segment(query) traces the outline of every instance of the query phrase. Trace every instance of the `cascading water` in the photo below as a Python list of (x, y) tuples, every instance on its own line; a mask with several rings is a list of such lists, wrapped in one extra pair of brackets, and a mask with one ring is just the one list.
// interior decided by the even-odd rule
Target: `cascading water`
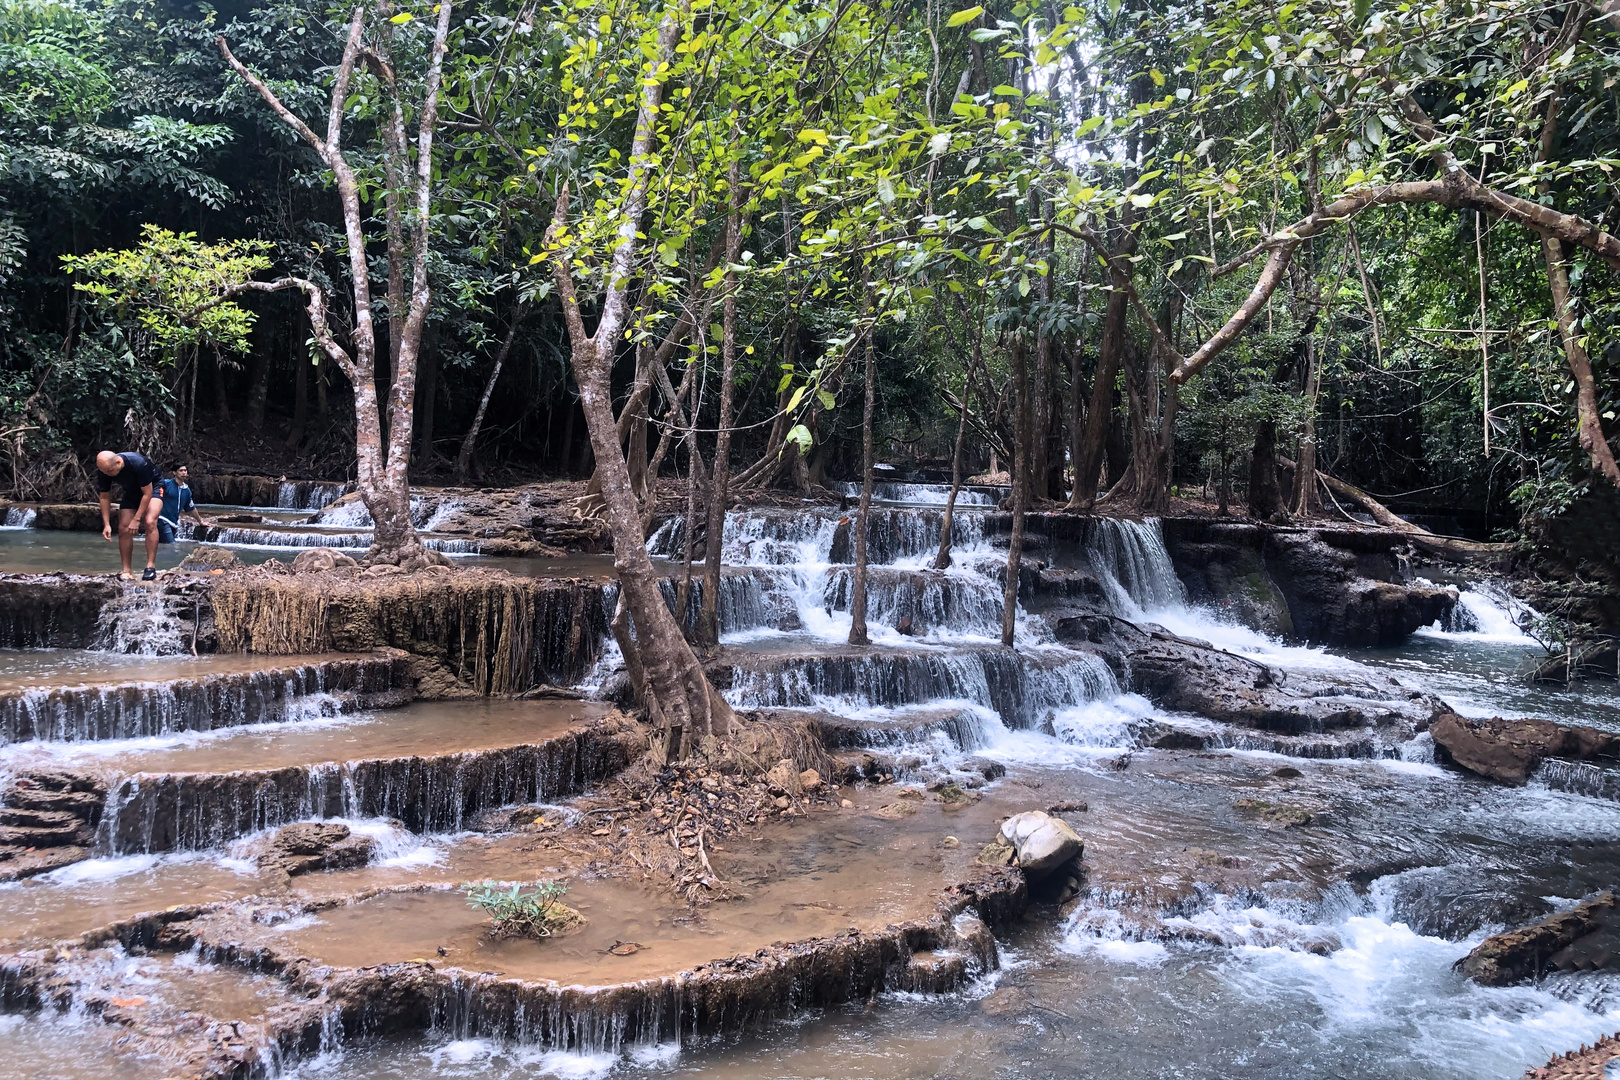
[(1165, 548), (1160, 522), (1152, 518), (1141, 521), (1098, 517), (1092, 521), (1088, 554), (1093, 567), (1123, 614), (1135, 614), (1184, 607), (1185, 593)]
[(10, 529), (21, 529), (32, 528), (36, 517), (36, 510), (31, 507), (7, 507), (3, 527)]

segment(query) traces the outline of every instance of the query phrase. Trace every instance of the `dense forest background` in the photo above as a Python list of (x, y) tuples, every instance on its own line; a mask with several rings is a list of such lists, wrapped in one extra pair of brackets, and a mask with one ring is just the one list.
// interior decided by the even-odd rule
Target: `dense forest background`
[[(1615, 260), (1597, 243), (1552, 239), (1478, 194), (1366, 202), (1295, 244), (1287, 231), (1345, 194), (1452, 175), (1603, 227), (1614, 218), (1620, 36), (1608, 15), (1584, 3), (1291, 4), (1261, 11), (1240, 0), (1181, 7), (1150, 0), (948, 8), (917, 2), (685, 5), (681, 69), (670, 76), (631, 299), (633, 318), (612, 370), (618, 408), (643, 384), (641, 461), (671, 432), (658, 460), (666, 477), (711, 469), (723, 428), (732, 478), (786, 489), (861, 476), (865, 354), (871, 353), (875, 460), (948, 478), (956, 446), (964, 474), (1007, 469), (1018, 455), (1031, 499), (1090, 505), (1079, 462), (1106, 503), (1158, 511), (1180, 498), (1266, 515), (1342, 514), (1330, 490), (1292, 479), (1308, 462), (1443, 533), (1495, 538), (1615, 497), (1580, 423), (1583, 388), (1601, 429), (1616, 432)], [(362, 57), (342, 109), (370, 225), (383, 232), (388, 105), (427, 70), (433, 7), (383, 4), (354, 13), (309, 3), (2, 0), (0, 36), (0, 484), (25, 500), (82, 494), (94, 449), (132, 445), (195, 463), (297, 476), (355, 475), (353, 387), (316, 344), (298, 291), (241, 295), (201, 318), (195, 300), (226, 281), (291, 273), (329, 290), (340, 339), (354, 320), (343, 221), (330, 170), (223, 61), (216, 36), (311, 124), (324, 115), (351, 16), (394, 43), (388, 65)], [(575, 275), (600, 275), (635, 114), (612, 68), (650, 56), (659, 14), (622, 4), (495, 0), (458, 7), (451, 22), (432, 176), (431, 301), (416, 362), (412, 480), (588, 477), (594, 466), (551, 261), (556, 200), (575, 199)], [(1291, 250), (1262, 306), (1188, 378), (1176, 374), (1241, 307), (1284, 244)], [(380, 249), (368, 257), (379, 296), (391, 272)], [(391, 358), (380, 351), (377, 392), (387, 399)], [(691, 372), (684, 413), (668, 394)]]

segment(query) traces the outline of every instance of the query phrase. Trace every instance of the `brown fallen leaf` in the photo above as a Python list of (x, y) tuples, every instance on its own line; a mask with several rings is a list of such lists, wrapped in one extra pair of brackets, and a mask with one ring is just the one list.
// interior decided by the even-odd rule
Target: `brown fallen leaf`
[(114, 1006), (123, 1008), (141, 1006), (147, 1003), (147, 999), (140, 997), (131, 997), (127, 998), (115, 998), (111, 999), (110, 1004)]
[(611, 955), (622, 956), (631, 955), (648, 947), (636, 942), (616, 940), (614, 944), (608, 951)]

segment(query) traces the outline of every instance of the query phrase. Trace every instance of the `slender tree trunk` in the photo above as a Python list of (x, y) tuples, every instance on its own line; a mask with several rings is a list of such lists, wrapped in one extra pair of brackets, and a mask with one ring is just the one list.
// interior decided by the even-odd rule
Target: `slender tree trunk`
[(514, 314), (507, 334), (498, 352), (483, 391), (473, 419), (459, 449), (455, 469), (456, 479), (461, 483), (466, 483), (469, 478), (478, 436), (492, 395), (503, 366), (513, 347), (525, 311), (520, 307)]
[(1014, 457), (1011, 480), (1012, 506), (1012, 528), (1005, 571), (1001, 643), (1010, 648), (1014, 642), (1022, 550), (1024, 540), (1028, 485), (1024, 479), (1030, 466), (1027, 435), (1032, 424), (1026, 351), (1023, 341), (1020, 337), (1013, 345), (1014, 414)]
[(260, 351), (255, 355), (252, 367), (247, 412), (247, 422), (250, 429), (256, 432), (263, 430), (265, 419), (270, 369), (270, 358), (268, 352)]
[(1306, 518), (1320, 516), (1322, 507), (1317, 477), (1317, 447), (1316, 424), (1317, 399), (1319, 395), (1320, 361), (1313, 334), (1305, 342), (1307, 368), (1304, 395), (1306, 408), (1304, 428), (1301, 435), (1298, 460), (1295, 472), (1295, 485), (1292, 499), (1295, 513)]
[[(690, 598), (698, 519), (699, 491), (706, 486), (706, 470), (697, 441), (696, 422), (702, 406), (702, 392), (700, 386), (698, 397), (692, 408), (683, 438), (688, 454), (688, 462), (685, 516), (683, 520), (683, 562), (682, 573), (677, 586), (674, 612), (689, 637), (695, 638), (697, 621), (694, 616), (689, 622)], [(702, 338), (695, 335), (693, 346), (694, 360), (689, 366), (683, 386), (693, 381), (693, 375), (701, 362), (703, 345)]]
[(733, 269), (739, 256), (742, 230), (740, 207), (742, 196), (736, 159), (732, 158), (728, 171), (729, 211), (727, 219), (726, 266), (723, 279), (722, 324), (722, 366), (715, 453), (708, 511), (708, 527), (706, 533), (705, 568), (697, 635), (699, 646), (715, 648), (719, 640), (719, 598), (724, 526), (729, 494), (732, 412), (735, 387), (736, 337), (736, 277)]
[[(571, 344), (571, 359), (595, 456), (599, 464), (607, 521), (614, 540), (615, 565), (630, 624), (626, 637), (643, 673), (642, 705), (665, 734), (665, 758), (680, 758), (707, 736), (725, 737), (736, 719), (727, 701), (713, 689), (659, 589), (659, 577), (646, 550), (640, 509), (631, 488), (612, 406), (610, 371), (626, 318), (625, 284), (633, 275), (640, 221), (644, 210), (664, 82), (645, 75), (672, 58), (686, 12), (681, 7), (669, 7), (662, 16), (654, 49), (638, 80), (641, 94), (615, 244), (605, 275), (606, 291), (595, 333), (587, 336), (572, 277), (570, 251), (559, 250), (552, 264)], [(565, 235), (569, 194), (566, 182), (559, 196), (550, 238)]]
[[(866, 619), (867, 611), (868, 548), (871, 505), (875, 470), (873, 434), (875, 398), (875, 361), (874, 330), (870, 323), (866, 328), (863, 419), (862, 423), (863, 475), (858, 514), (855, 524), (856, 555), (851, 596), (851, 627), (848, 640), (851, 645), (866, 645), (870, 643)], [(875, 317), (869, 285), (865, 306), (868, 319)]]
[(308, 355), (300, 355), (303, 349), (294, 349), (291, 358), (294, 368), (294, 414), (286, 445), (290, 449), (294, 449), (302, 442), (307, 424), (308, 414), (308, 387), (310, 363)]
[(228, 423), (230, 419), (230, 412), (224, 377), (224, 364), (217, 347), (213, 351), (213, 362), (211, 366), (212, 384), (217, 418), (222, 422)]
[(1595, 381), (1587, 349), (1578, 322), (1569, 280), (1567, 259), (1559, 240), (1544, 238), (1542, 246), (1553, 302), (1554, 312), (1569, 369), (1576, 387), (1577, 429), (1579, 443), (1590, 459), (1592, 466), (1612, 483), (1620, 488), (1620, 469), (1602, 427)]
[[(935, 568), (942, 570), (948, 568), (951, 562), (952, 537), (954, 522), (954, 510), (963, 481), (963, 460), (970, 413), (969, 404), (973, 382), (982, 359), (983, 323), (974, 322), (969, 329), (972, 343), (968, 368), (965, 374), (962, 395), (960, 401), (959, 426), (953, 450), (952, 465), (952, 485), (942, 519), (940, 546), (934, 562)], [(965, 325), (969, 322), (968, 310), (964, 304), (961, 309)]]

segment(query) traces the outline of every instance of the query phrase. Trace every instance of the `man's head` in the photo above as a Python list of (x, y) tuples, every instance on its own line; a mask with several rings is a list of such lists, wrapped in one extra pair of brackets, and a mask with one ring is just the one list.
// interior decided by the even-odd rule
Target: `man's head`
[(96, 461), (96, 468), (102, 473), (109, 476), (117, 476), (124, 466), (124, 459), (116, 453), (111, 451), (102, 451), (97, 454)]
[(188, 483), (188, 471), (187, 466), (183, 463), (177, 462), (171, 462), (166, 466), (166, 470), (174, 479), (183, 484)]

